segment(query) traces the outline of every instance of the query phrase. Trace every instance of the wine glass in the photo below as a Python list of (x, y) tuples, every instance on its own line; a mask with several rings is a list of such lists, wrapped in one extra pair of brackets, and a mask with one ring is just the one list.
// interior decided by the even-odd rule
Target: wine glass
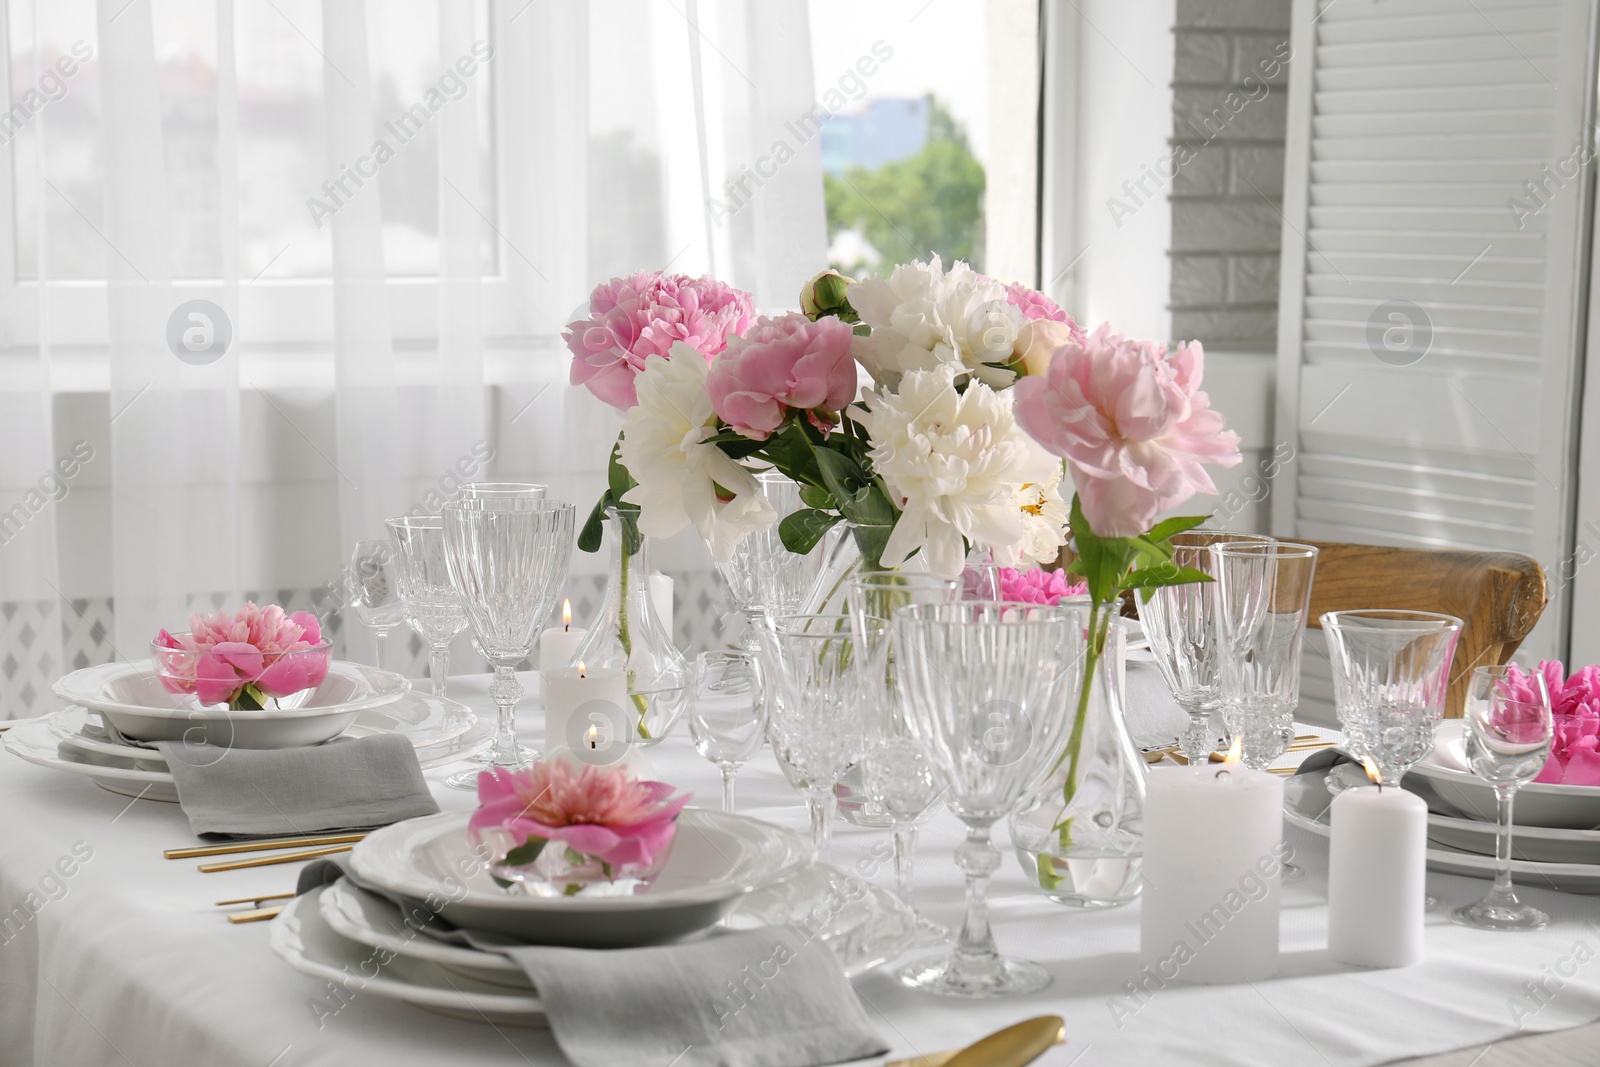
[[(863, 745), (864, 727), (860, 710), (860, 653), (849, 615), (780, 615), (766, 618), (758, 629), (764, 665), (777, 684), (778, 698), (772, 702), (769, 731), (777, 756), (790, 770), (809, 807), (812, 837), (820, 855), (831, 840), (831, 825), (837, 809), (836, 783), (858, 756)], [(886, 628), (882, 619), (863, 620), (863, 630), (877, 638)]]
[(1230, 733), (1242, 741), (1242, 760), (1249, 768), (1264, 769), (1285, 752), (1294, 735), (1293, 714), (1298, 705), (1302, 646), (1318, 549), (1310, 545), (1257, 541), (1211, 544), (1216, 588), (1220, 642), (1218, 676), (1219, 698)]
[(1088, 611), (1083, 607), (964, 601), (956, 604), (918, 604), (898, 610), (893, 625), (899, 683), (910, 728), (947, 785), (947, 805), (967, 826), (967, 839), (956, 851), (956, 861), (967, 876), (966, 920), (950, 955), (914, 962), (897, 973), (900, 981), (911, 988), (958, 997), (995, 997), (1036, 991), (1051, 982), (1049, 972), (1040, 964), (1000, 956), (987, 917), (988, 880), (1002, 858), (990, 839), (992, 825), (1009, 814), (1063, 753), (1073, 717), (1073, 699), (1081, 682)]
[[(524, 690), (515, 667), (530, 655), (539, 624), (545, 619), (568, 575), (573, 542), (575, 508), (571, 504), (538, 502), (532, 505), (523, 496), (512, 506), (499, 501), (467, 498), (444, 505), (445, 557), (449, 576), (475, 632), (479, 648), (495, 672), (488, 691), (498, 710), (498, 725), (488, 762), (496, 767), (519, 768), (528, 765), (538, 754), (517, 744), (515, 733), (515, 707)], [(446, 780), (455, 788), (476, 789), (478, 770), (464, 770)]]
[[(944, 792), (944, 783), (912, 733), (902, 703), (896, 678), (896, 658), (890, 637), (874, 643), (868, 639), (868, 628), (863, 625), (854, 633), (859, 644), (873, 652), (863, 691), (867, 724), (865, 746), (860, 763), (868, 796), (891, 820), (897, 893), (916, 918), (917, 945), (943, 944), (953, 935), (949, 928), (923, 917), (912, 893), (912, 877), (918, 826)], [(932, 575), (874, 571), (854, 578), (849, 599), (853, 625), (875, 618), (892, 619), (897, 610), (918, 603), (951, 603), (961, 598), (962, 582)]]
[[(1176, 703), (1185, 710), (1189, 721), (1180, 741), (1182, 753), (1191, 767), (1204, 768), (1218, 736), (1213, 717), (1221, 705), (1217, 679), (1220, 659), (1216, 581), (1157, 587), (1139, 607), (1139, 617), (1157, 666)], [(1172, 535), (1173, 565), (1215, 576), (1214, 558), (1208, 549), (1214, 544), (1241, 543), (1271, 543), (1274, 538), (1196, 530)]]
[(468, 619), (450, 577), (445, 553), (444, 522), (442, 516), (405, 516), (389, 519), (386, 523), (396, 550), (398, 587), (407, 623), (430, 645), (429, 667), (433, 696), (445, 696), (451, 641), (468, 626)]
[(399, 594), (396, 570), (396, 549), (390, 539), (358, 540), (352, 552), (347, 579), (347, 590), (351, 603), (362, 623), (374, 631), (376, 650), (376, 666), (382, 669), (386, 666), (386, 650), (389, 630), (405, 622), (405, 609)]
[(1383, 786), (1397, 787), (1406, 771), (1432, 749), (1436, 725), (1442, 716), (1451, 661), (1462, 622), (1453, 616), (1410, 610), (1368, 609), (1324, 613), (1319, 620), (1329, 647), (1337, 714), (1344, 733), (1344, 748), (1358, 759), (1370, 758), (1378, 769)]
[(1450, 917), (1458, 924), (1484, 929), (1513, 931), (1543, 929), (1549, 922), (1549, 915), (1518, 900), (1512, 885), (1511, 865), (1512, 859), (1513, 806), (1517, 790), (1540, 773), (1549, 757), (1555, 729), (1549, 695), (1542, 671), (1529, 672), (1522, 683), (1510, 678), (1507, 666), (1477, 666), (1470, 677), (1466, 703), (1466, 759), (1476, 775), (1492, 784), (1498, 800), (1496, 874), (1493, 887), (1481, 901), (1455, 909)]
[(763, 617), (799, 613), (822, 569), (825, 557), (823, 542), (804, 555), (791, 552), (783, 545), (778, 525), (783, 518), (804, 508), (798, 484), (773, 469), (755, 474), (762, 491), (774, 507), (779, 522), (743, 537), (729, 560), (715, 564), (736, 609), (743, 614), (747, 623), (739, 646), (753, 652), (761, 648), (759, 629)]
[(722, 780), (723, 811), (735, 811), (735, 773), (752, 757), (764, 741), (768, 722), (768, 704), (764, 691), (765, 682), (758, 655), (744, 650), (701, 652), (696, 658), (691, 671), (689, 721), (696, 751), (719, 768)]

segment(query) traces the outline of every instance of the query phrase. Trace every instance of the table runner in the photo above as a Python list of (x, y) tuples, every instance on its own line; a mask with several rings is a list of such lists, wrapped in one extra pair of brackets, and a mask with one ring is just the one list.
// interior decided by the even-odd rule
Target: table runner
[[(162, 860), (160, 850), (193, 840), (177, 807), (112, 795), (86, 781), (0, 756), (0, 806), (7, 826), (0, 838), (0, 1065), (208, 1063), (264, 1067), (382, 1062), (399, 1067), (461, 1061), (488, 1064), (561, 1064), (548, 1031), (489, 1026), (444, 1018), (298, 975), (270, 953), (265, 925), (229, 926), (213, 900), (292, 889), (294, 865), (201, 876), (191, 862)], [(1528, 899), (1554, 916), (1552, 929), (1528, 935), (1490, 934), (1449, 925), (1447, 909), (1482, 895), (1483, 881), (1430, 873), (1440, 909), (1428, 917), (1428, 959), (1416, 968), (1366, 973), (1334, 964), (1325, 956), (1324, 841), (1291, 828), (1286, 836), (1309, 876), (1284, 890), (1282, 976), (1253, 986), (1187, 988), (1139, 979), (1137, 906), (1089, 914), (1060, 907), (1031, 892), (1009, 851), (992, 889), (992, 914), (1001, 950), (1045, 962), (1057, 978), (1050, 988), (1031, 997), (965, 1004), (912, 993), (880, 970), (855, 981), (870, 1016), (898, 1057), (958, 1046), (1026, 1016), (1054, 1011), (1067, 1019), (1069, 1043), (1037, 1062), (1053, 1066), (1145, 1063), (1366, 1065), (1481, 1043), (1513, 1034), (1563, 1028), (1600, 1018), (1600, 924), (1600, 900), (1529, 888)], [(962, 885), (951, 856), (961, 831), (946, 815), (930, 822), (919, 848), (919, 900), (935, 919), (959, 921)], [(805, 826), (804, 808), (765, 752), (740, 773), (741, 811), (798, 828)], [(886, 835), (839, 826), (830, 860), (884, 885), (893, 881)], [(717, 773), (677, 733), (650, 755), (660, 773), (715, 804)], [(464, 679), (451, 692), (486, 714), (485, 679)], [(471, 807), (470, 796), (443, 788), (434, 772), (435, 795), (447, 811)]]

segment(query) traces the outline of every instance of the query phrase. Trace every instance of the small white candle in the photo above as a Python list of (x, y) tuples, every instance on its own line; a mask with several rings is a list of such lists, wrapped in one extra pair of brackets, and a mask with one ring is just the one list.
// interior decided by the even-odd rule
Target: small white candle
[[(634, 779), (655, 780), (657, 776), (654, 766), (637, 746), (621, 745), (609, 750), (590, 750), (587, 754), (581, 746), (577, 751), (561, 746), (554, 747), (546, 752), (544, 759), (563, 759), (580, 764), (588, 763), (597, 766), (607, 766), (622, 765)], [(611, 762), (601, 762), (598, 755), (601, 751)], [(619, 751), (621, 755), (611, 759)]]
[(1329, 955), (1340, 962), (1367, 967), (1403, 967), (1418, 962), (1423, 956), (1427, 830), (1427, 807), (1420, 797), (1403, 789), (1363, 786), (1346, 789), (1334, 799), (1330, 810)]
[(607, 766), (622, 760), (627, 748), (628, 694), (624, 669), (616, 668), (590, 668), (581, 664), (576, 667), (567, 667), (541, 672), (545, 721), (545, 746), (548, 751), (563, 747), (576, 755), (581, 749), (583, 761)]
[(586, 635), (585, 628), (572, 628), (571, 623), (572, 614), (570, 599), (563, 599), (562, 626), (558, 628), (548, 628), (541, 633), (539, 645), (539, 670), (543, 672), (568, 667)]
[(1269, 978), (1279, 970), (1279, 873), (1289, 853), (1282, 840), (1283, 781), (1272, 775), (1232, 763), (1193, 768), (1152, 768), (1148, 776), (1144, 826), (1143, 889), (1141, 905), (1141, 953), (1146, 969), (1163, 984), (1173, 980), (1200, 983), (1235, 983)]
[(659, 573), (651, 573), (649, 577), (649, 592), (656, 612), (670, 640), (674, 635), (674, 585), (672, 577)]

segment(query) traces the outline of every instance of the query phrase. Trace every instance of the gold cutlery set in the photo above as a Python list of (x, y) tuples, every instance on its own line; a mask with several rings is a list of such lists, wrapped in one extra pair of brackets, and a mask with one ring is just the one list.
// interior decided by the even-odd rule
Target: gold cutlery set
[[(205, 874), (295, 862), (351, 851), (354, 844), (365, 837), (366, 833), (344, 833), (265, 840), (250, 840), (217, 845), (185, 847), (164, 850), (163, 855), (168, 860), (228, 856), (256, 852), (275, 852), (272, 855), (197, 864), (197, 870)], [(293, 892), (216, 901), (218, 907), (252, 904), (254, 908), (229, 914), (228, 921), (235, 924), (261, 921), (272, 918), (282, 910), (282, 905), (263, 907), (264, 902), (294, 898)]]
[(1050, 1015), (1029, 1019), (994, 1033), (963, 1049), (935, 1053), (885, 1063), (884, 1067), (1021, 1067), (1032, 1062), (1050, 1048), (1066, 1042), (1064, 1019), (1059, 1016)]

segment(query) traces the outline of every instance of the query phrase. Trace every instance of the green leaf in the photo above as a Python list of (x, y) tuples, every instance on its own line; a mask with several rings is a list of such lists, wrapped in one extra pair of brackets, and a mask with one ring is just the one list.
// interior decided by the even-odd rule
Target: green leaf
[(620, 435), (612, 450), (608, 465), (608, 483), (612, 500), (620, 506), (623, 502), (624, 495), (638, 484), (621, 461), (620, 454), (621, 439)]
[(1162, 566), (1137, 570), (1128, 575), (1124, 583), (1125, 588), (1143, 589), (1211, 581), (1214, 579), (1200, 570), (1170, 564)]
[(603, 540), (605, 512), (611, 501), (611, 495), (608, 489), (600, 495), (579, 534), (577, 542), (579, 549), (587, 553), (597, 552), (602, 546)]
[(843, 520), (840, 515), (813, 509), (803, 509), (787, 516), (779, 523), (779, 533), (785, 548), (796, 554), (807, 554), (834, 525)]
[(819, 486), (803, 485), (800, 490), (800, 500), (809, 508), (820, 510), (837, 510), (837, 504), (831, 494), (825, 489)]
[(547, 839), (536, 837), (529, 837), (523, 844), (508, 851), (503, 861), (503, 865), (517, 867), (522, 867), (530, 865), (535, 862), (544, 848), (549, 843)]
[(1182, 516), (1169, 518), (1158, 523), (1145, 535), (1145, 539), (1152, 542), (1164, 542), (1175, 534), (1187, 531), (1201, 525), (1209, 519), (1210, 515), (1200, 516)]

